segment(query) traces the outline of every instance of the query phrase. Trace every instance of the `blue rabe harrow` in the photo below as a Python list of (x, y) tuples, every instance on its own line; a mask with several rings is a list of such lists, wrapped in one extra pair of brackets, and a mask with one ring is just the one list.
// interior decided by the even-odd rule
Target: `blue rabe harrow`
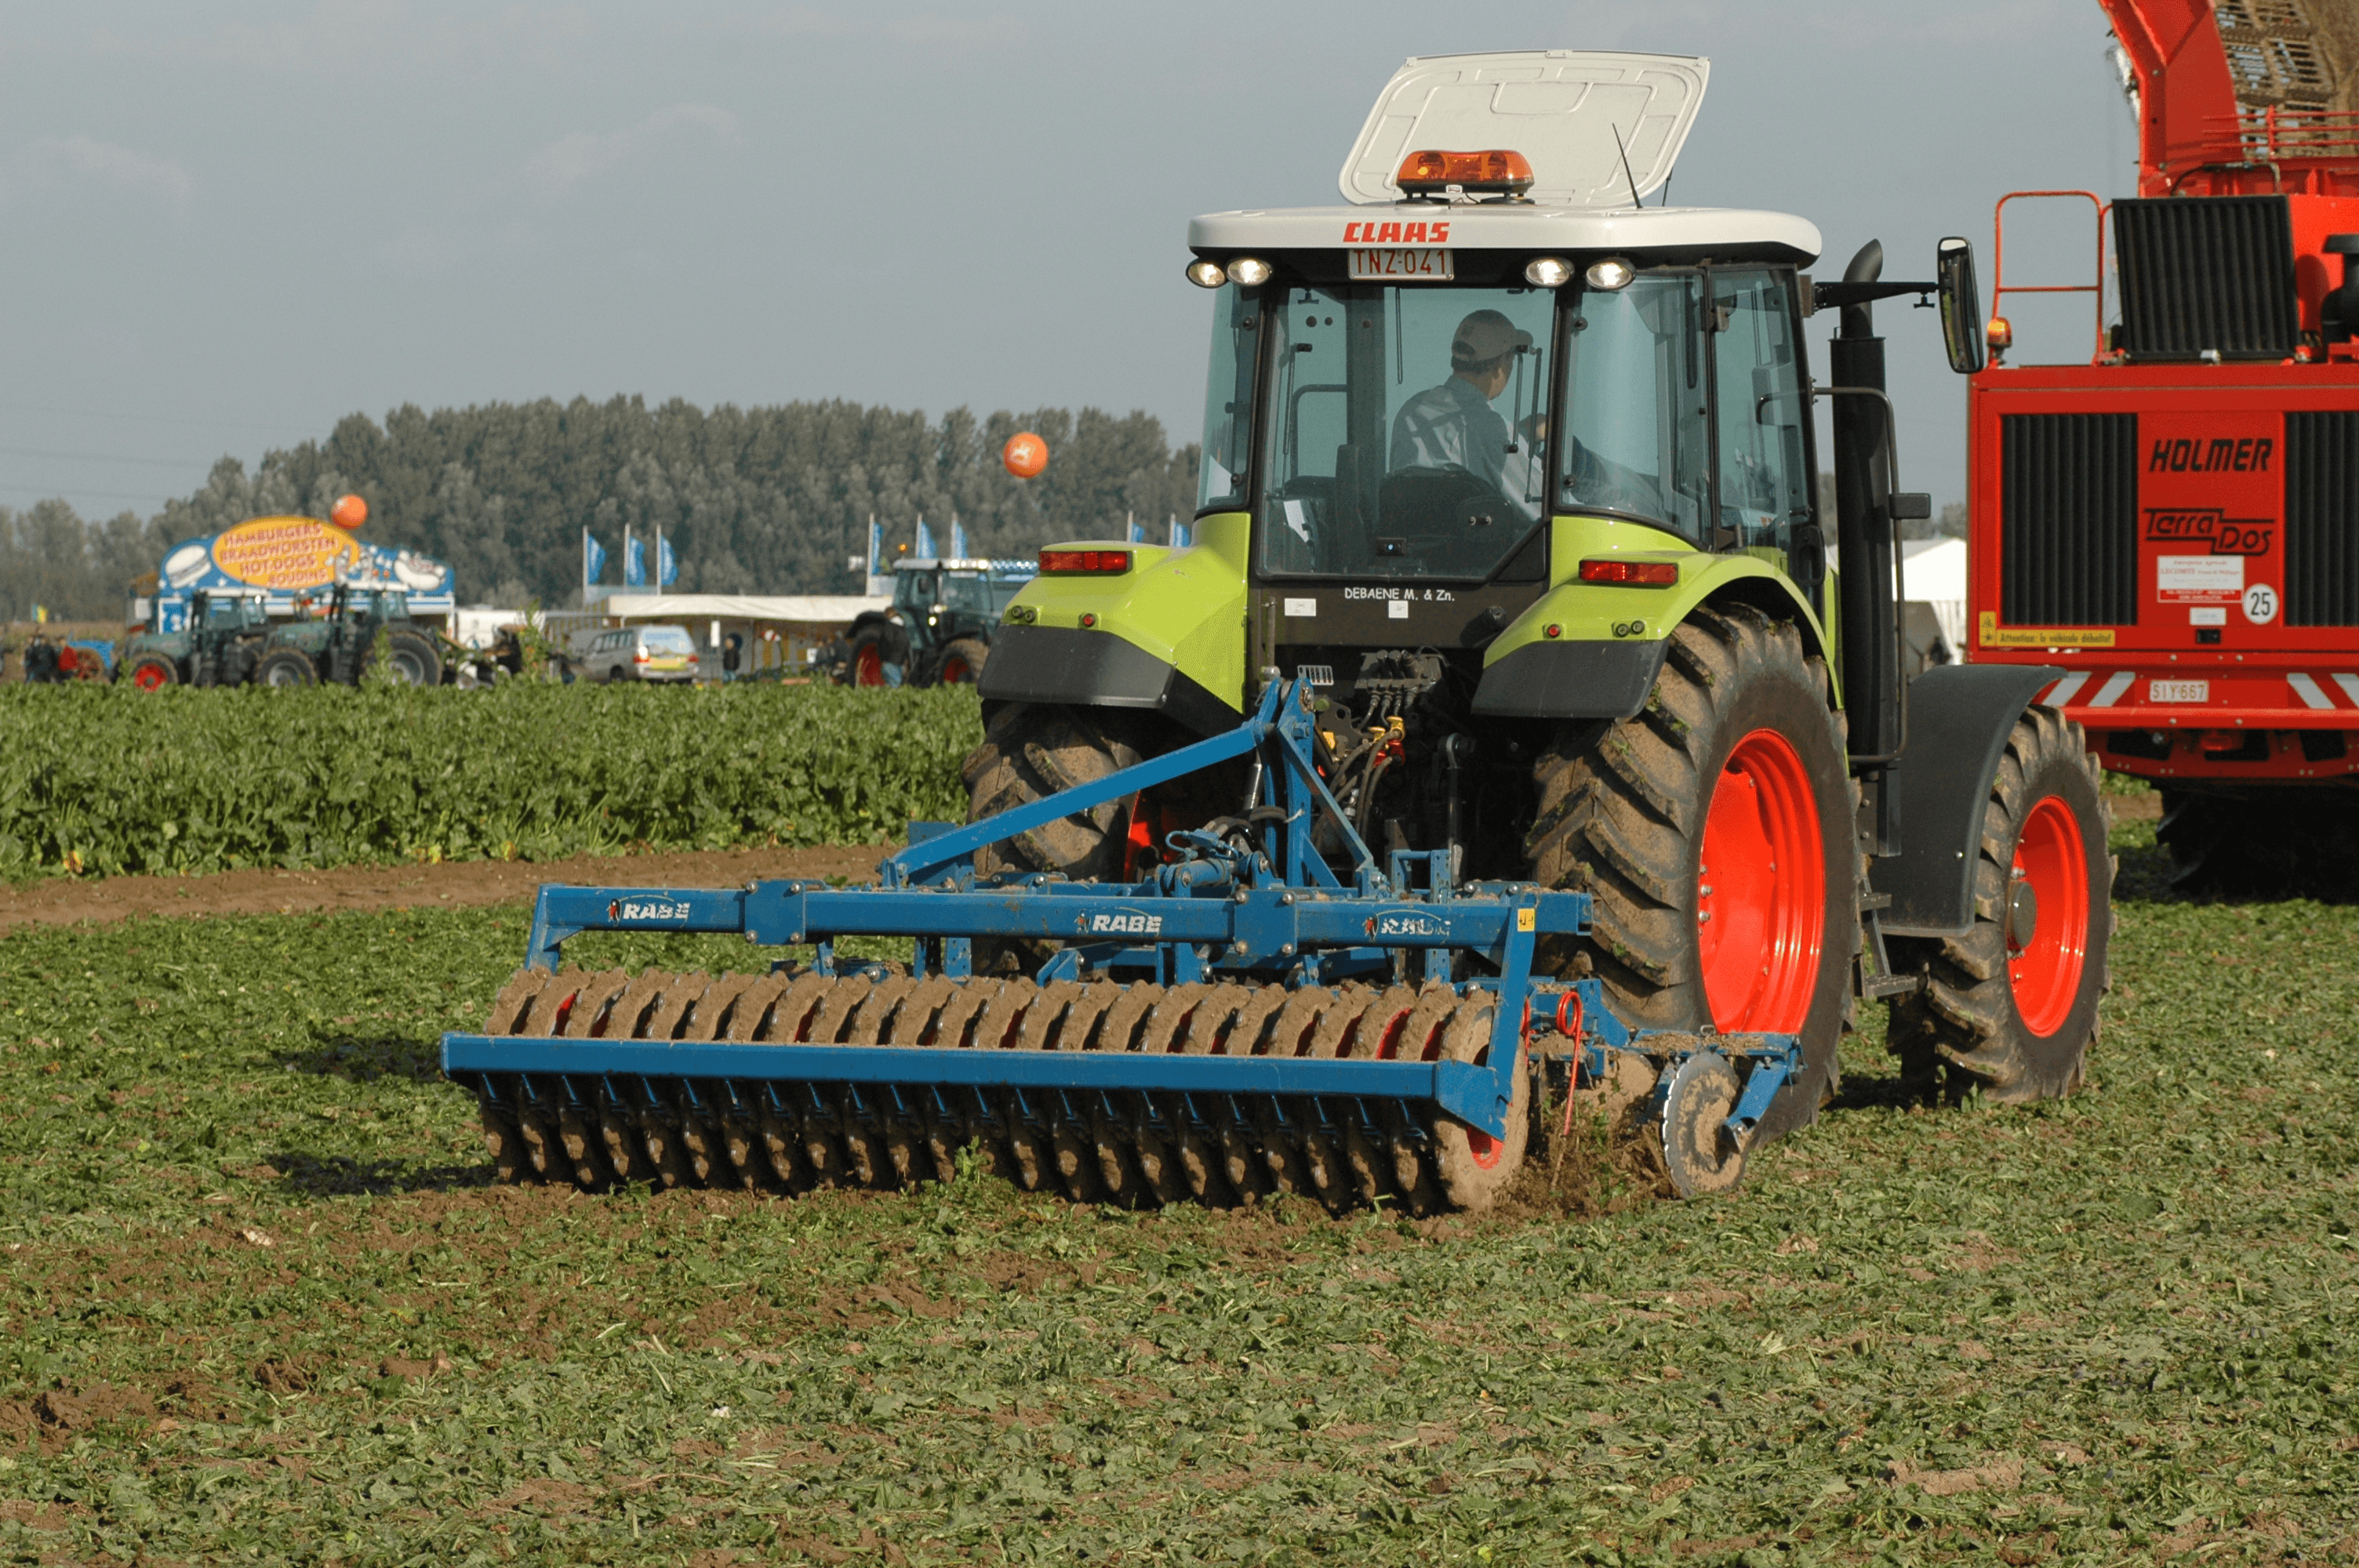
[[(1338, 1208), (1390, 1202), (1414, 1212), (1489, 1207), (1520, 1167), (1537, 1109), (1628, 1057), (1647, 1065), (1667, 1168), (1684, 1195), (1733, 1186), (1756, 1123), (1801, 1061), (1792, 1036), (1638, 1033), (1615, 1020), (1596, 980), (1535, 978), (1536, 944), (1587, 932), (1589, 896), (1507, 882), (1454, 882), (1448, 852), (1394, 852), (1381, 865), (1324, 784), (1313, 762), (1310, 687), (1271, 679), (1256, 712), (1237, 729), (968, 827), (919, 822), (872, 886), (843, 889), (785, 880), (725, 890), (543, 887), (524, 967), (496, 999), (484, 1032), (444, 1036), (444, 1071), (477, 1094), (486, 1141), (502, 1179), (805, 1188), (950, 1179), (966, 1148), (1023, 1187), (1129, 1205), (1303, 1194)], [(1167, 837), (1171, 860), (1137, 882), (1077, 882), (1038, 875), (976, 876), (980, 848), (1200, 771), (1242, 762), (1248, 783), (1239, 815)], [(561, 946), (578, 932), (741, 933), (748, 943), (810, 953), (753, 973), (594, 972), (560, 965)], [(976, 943), (1048, 956), (1029, 978), (973, 973)], [(859, 960), (838, 952), (841, 937), (909, 937), (908, 963)]]

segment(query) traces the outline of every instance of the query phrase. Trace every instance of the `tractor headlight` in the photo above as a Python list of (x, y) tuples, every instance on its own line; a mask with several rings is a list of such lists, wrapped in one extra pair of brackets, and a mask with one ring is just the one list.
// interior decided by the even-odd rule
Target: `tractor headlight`
[(1585, 277), (1589, 287), (1608, 292), (1618, 291), (1625, 287), (1635, 279), (1635, 270), (1627, 261), (1617, 257), (1609, 257), (1594, 262), (1586, 269)]
[(1226, 273), (1219, 263), (1204, 259), (1199, 259), (1190, 263), (1186, 269), (1186, 276), (1191, 283), (1208, 289), (1220, 287), (1226, 280)]
[(1272, 265), (1263, 259), (1253, 257), (1240, 257), (1229, 262), (1226, 270), (1227, 278), (1242, 287), (1256, 287), (1268, 281), (1275, 273)]
[(1553, 256), (1538, 257), (1528, 263), (1525, 270), (1525, 276), (1528, 283), (1539, 287), (1557, 288), (1571, 281), (1573, 276), (1573, 266), (1567, 258)]

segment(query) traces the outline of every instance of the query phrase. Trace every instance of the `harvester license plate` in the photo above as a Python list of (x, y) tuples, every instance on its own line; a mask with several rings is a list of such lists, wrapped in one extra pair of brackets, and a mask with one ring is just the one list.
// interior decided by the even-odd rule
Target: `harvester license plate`
[(2153, 680), (2149, 682), (2148, 700), (2153, 703), (2206, 703), (2209, 699), (2208, 680)]
[(1451, 251), (1435, 248), (1353, 248), (1348, 253), (1349, 278), (1353, 281), (1454, 281), (1454, 267)]

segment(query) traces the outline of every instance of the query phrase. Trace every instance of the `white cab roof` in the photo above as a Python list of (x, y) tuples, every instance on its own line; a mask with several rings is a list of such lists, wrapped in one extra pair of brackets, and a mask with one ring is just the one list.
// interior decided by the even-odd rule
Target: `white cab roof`
[[(1485, 202), (1478, 205), (1398, 202), (1379, 209), (1366, 206), (1252, 210), (1201, 215), (1190, 221), (1188, 243), (1196, 251), (1222, 255), (1308, 249), (1339, 250), (1372, 243), (1424, 243), (1453, 248), (1613, 253), (1642, 259), (1651, 254), (1788, 261), (1809, 265), (1823, 244), (1817, 226), (1798, 216), (1766, 211), (1654, 207), (1612, 211), (1538, 204)], [(1386, 230), (1421, 225), (1416, 239)]]
[(1593, 51), (1527, 50), (1409, 59), (1382, 92), (1342, 169), (1338, 183), (1347, 202), (1388, 204), (1401, 196), (1393, 178), (1406, 155), (1415, 150), (1473, 151), (1506, 147), (1524, 154), (1534, 170), (1533, 202), (1544, 206), (1589, 209), (1634, 206), (1666, 184), (1703, 98), (1711, 66), (1701, 57)]

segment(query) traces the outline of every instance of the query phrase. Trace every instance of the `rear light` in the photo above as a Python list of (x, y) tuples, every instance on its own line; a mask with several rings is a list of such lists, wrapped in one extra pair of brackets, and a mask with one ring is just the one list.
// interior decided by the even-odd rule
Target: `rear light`
[(1114, 575), (1130, 571), (1132, 563), (1132, 552), (1125, 550), (1074, 549), (1043, 549), (1038, 554), (1038, 570), (1043, 575)]
[(1399, 167), (1395, 182), (1406, 195), (1442, 195), (1452, 186), (1466, 193), (1523, 195), (1535, 181), (1529, 162), (1521, 153), (1509, 149), (1456, 152), (1429, 149), (1411, 152)]
[(1677, 585), (1680, 571), (1676, 563), (1606, 557), (1583, 559), (1580, 564), (1580, 579), (1582, 582), (1631, 586), (1665, 587)]

